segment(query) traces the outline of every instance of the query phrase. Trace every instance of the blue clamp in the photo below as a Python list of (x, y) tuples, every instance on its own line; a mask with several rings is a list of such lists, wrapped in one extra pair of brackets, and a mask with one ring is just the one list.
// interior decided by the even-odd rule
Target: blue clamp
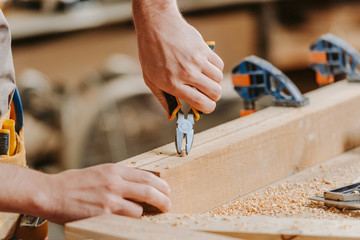
[(296, 107), (300, 107), (309, 103), (308, 98), (304, 97), (292, 81), (279, 70), (270, 63), (256, 56), (249, 56), (233, 68), (232, 73), (232, 78), (235, 90), (245, 101), (246, 108), (254, 108), (254, 102), (264, 95), (270, 95), (274, 97), (273, 101), (276, 106)]
[(318, 40), (311, 44), (310, 48), (309, 59), (310, 65), (317, 73), (317, 80), (318, 84), (322, 85), (332, 83), (334, 80), (334, 75), (338, 74), (343, 73), (347, 74), (347, 80), (354, 82), (360, 82), (360, 56), (359, 52), (345, 41), (331, 34), (326, 34), (321, 36)]

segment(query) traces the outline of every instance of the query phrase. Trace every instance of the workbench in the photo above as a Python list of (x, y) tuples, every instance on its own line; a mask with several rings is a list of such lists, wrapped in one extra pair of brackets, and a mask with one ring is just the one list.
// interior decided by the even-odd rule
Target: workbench
[[(168, 182), (172, 190), (171, 200), (173, 205), (170, 213), (136, 219), (113, 215), (100, 216), (67, 224), (65, 234), (67, 240), (88, 239), (191, 239), (226, 239), (230, 236), (242, 239), (360, 239), (360, 225), (358, 212), (345, 212), (310, 202), (299, 205), (299, 199), (307, 202), (307, 196), (335, 186), (349, 183), (359, 176), (360, 144), (360, 109), (357, 105), (360, 100), (360, 84), (350, 83), (345, 80), (313, 91), (306, 94), (310, 101), (310, 105), (300, 108), (269, 107), (245, 117), (234, 120), (195, 135), (194, 145), (190, 155), (182, 158), (177, 156), (173, 143), (118, 163), (152, 172)], [(295, 204), (292, 209), (281, 208), (280, 190), (291, 192), (292, 196), (287, 197), (289, 202)], [(240, 207), (239, 214), (223, 211), (226, 206), (220, 206), (230, 202)], [(257, 201), (260, 210), (242, 212), (249, 200)], [(298, 198), (295, 190), (312, 186), (315, 190)], [(267, 212), (261, 210), (269, 202), (274, 205)], [(311, 207), (317, 215), (306, 214), (312, 212)], [(266, 198), (268, 202), (260, 200)]]

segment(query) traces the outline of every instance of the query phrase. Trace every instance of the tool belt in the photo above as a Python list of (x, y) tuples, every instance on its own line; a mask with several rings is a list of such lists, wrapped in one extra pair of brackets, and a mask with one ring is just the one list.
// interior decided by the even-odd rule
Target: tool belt
[[(0, 119), (0, 136), (0, 162), (15, 165), (21, 167), (26, 167), (26, 160), (22, 126), (23, 128), (23, 115), (20, 97), (17, 89), (16, 88), (9, 111)], [(43, 240), (47, 237), (48, 227), (47, 221), (39, 218), (26, 215), (25, 216), (17, 213), (0, 212), (0, 239), (9, 240)]]

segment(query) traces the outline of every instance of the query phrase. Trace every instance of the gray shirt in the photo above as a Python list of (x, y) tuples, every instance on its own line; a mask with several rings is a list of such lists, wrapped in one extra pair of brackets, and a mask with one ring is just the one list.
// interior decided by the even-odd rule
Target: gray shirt
[(11, 47), (11, 35), (10, 31), (9, 26), (4, 16), (2, 11), (0, 9), (0, 117), (8, 111), (9, 105), (11, 101), (13, 93), (16, 87), (15, 82), (15, 77), (13, 61)]

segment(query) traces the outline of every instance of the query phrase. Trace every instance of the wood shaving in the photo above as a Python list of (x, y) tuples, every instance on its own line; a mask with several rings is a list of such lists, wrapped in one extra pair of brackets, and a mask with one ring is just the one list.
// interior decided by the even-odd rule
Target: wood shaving
[(336, 208), (326, 206), (322, 203), (310, 200), (307, 198), (317, 195), (322, 195), (324, 191), (340, 187), (346, 185), (351, 184), (353, 180), (360, 176), (360, 157), (344, 161), (336, 161), (336, 158), (325, 163), (294, 175), (290, 177), (281, 183), (272, 185), (260, 191), (250, 194), (235, 201), (217, 208), (209, 212), (209, 216), (263, 216), (286, 217), (294, 216), (298, 217), (335, 219), (344, 218), (360, 218), (360, 211), (356, 210), (340, 210)]

